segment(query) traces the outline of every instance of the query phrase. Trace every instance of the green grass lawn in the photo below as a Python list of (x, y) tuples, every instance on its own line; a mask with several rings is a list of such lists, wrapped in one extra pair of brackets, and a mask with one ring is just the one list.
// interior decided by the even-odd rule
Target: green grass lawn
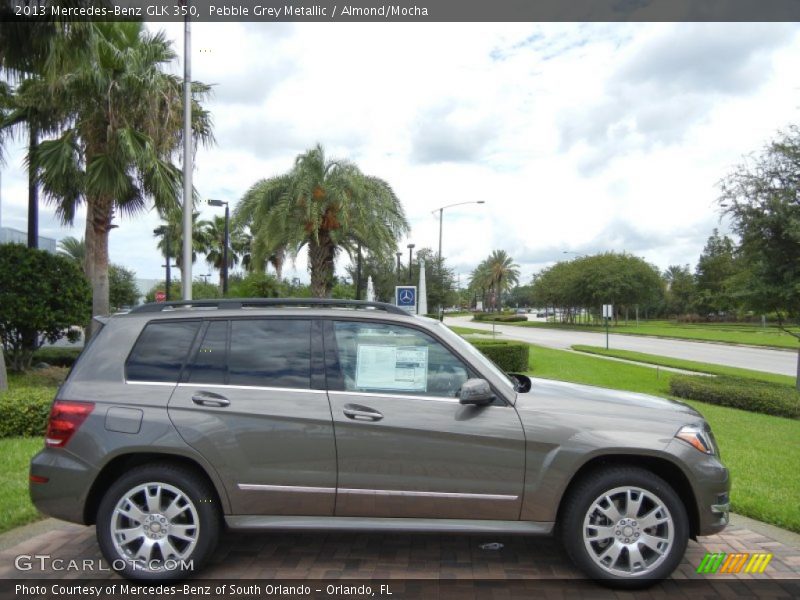
[[(710, 423), (720, 446), (722, 458), (731, 471), (732, 481), (732, 508), (735, 512), (800, 533), (800, 476), (800, 421), (754, 413), (681, 399), (700, 411)], [(605, 360), (601, 358), (535, 346), (531, 346), (530, 366), (532, 374), (538, 377), (556, 379), (669, 397), (670, 372), (658, 372), (653, 368)]]
[(28, 465), (31, 457), (43, 447), (43, 438), (7, 438), (0, 440), (0, 533), (21, 525), (40, 519), (41, 517), (30, 501), (28, 493)]
[[(448, 326), (451, 330), (460, 335), (480, 334), (485, 335), (493, 335), (491, 330), (478, 329), (456, 326)], [(500, 336), (500, 331), (495, 334)]]
[[(634, 320), (625, 325), (621, 320), (619, 324), (610, 326), (610, 332), (616, 334), (641, 335), (729, 343), (797, 349), (799, 344), (797, 338), (771, 325), (763, 329), (760, 325), (715, 323), (693, 324), (676, 323), (668, 321), (643, 321), (637, 326)], [(524, 327), (554, 328), (585, 331), (604, 332), (605, 328), (600, 325), (571, 325), (548, 322), (528, 322), (503, 324)], [(792, 328), (793, 332), (800, 333), (800, 329)]]
[(618, 358), (645, 363), (716, 375), (724, 375), (754, 379), (793, 386), (796, 382), (793, 377), (751, 370), (660, 356), (624, 350), (606, 349), (602, 347), (578, 345), (573, 345), (571, 349), (582, 352)]

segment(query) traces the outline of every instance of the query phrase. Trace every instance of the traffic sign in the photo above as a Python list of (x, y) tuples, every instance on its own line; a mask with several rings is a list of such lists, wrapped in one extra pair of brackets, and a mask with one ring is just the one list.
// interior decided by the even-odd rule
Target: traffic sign
[(413, 313), (417, 312), (417, 286), (396, 286), (395, 291), (395, 304), (399, 307), (409, 312)]
[(155, 294), (155, 301), (158, 302), (165, 302), (166, 300), (166, 293), (162, 291), (156, 291)]

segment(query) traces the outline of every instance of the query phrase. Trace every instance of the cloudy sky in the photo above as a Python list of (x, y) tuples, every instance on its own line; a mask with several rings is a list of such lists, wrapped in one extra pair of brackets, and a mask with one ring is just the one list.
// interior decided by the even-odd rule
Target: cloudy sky
[[(575, 252), (628, 251), (664, 268), (671, 264), (694, 264), (709, 234), (719, 223), (716, 182), (747, 154), (762, 147), (778, 129), (798, 120), (800, 100), (800, 26), (789, 24), (419, 24), (385, 23), (231, 24), (193, 24), (192, 77), (214, 85), (215, 95), (208, 105), (215, 121), (216, 146), (198, 149), (194, 182), (202, 197), (229, 199), (234, 205), (255, 181), (289, 170), (296, 155), (320, 142), (331, 157), (350, 158), (365, 172), (389, 180), (402, 202), (413, 229), (407, 242), (437, 248), (439, 220), (430, 211), (446, 204), (484, 200), (484, 205), (467, 205), (445, 210), (443, 254), (465, 283), (468, 272), (493, 249), (506, 249), (519, 264), (525, 281), (536, 271)], [(159, 220), (153, 213), (121, 221), (111, 235), (111, 260), (132, 268), (143, 278), (163, 277), (151, 232)], [(2, 225), (24, 230), (27, 198), (22, 139), (2, 169)], [(60, 227), (50, 207), (42, 208), (41, 234), (56, 238), (83, 234), (82, 214), (73, 229)], [(182, 25), (157, 23), (149, 27), (165, 29), (182, 56)], [(291, 273), (307, 280), (305, 255), (299, 256)], [(220, 209), (202, 208), (203, 219), (212, 217)], [(194, 274), (210, 272), (201, 262)], [(181, 61), (172, 66), (180, 74)]]

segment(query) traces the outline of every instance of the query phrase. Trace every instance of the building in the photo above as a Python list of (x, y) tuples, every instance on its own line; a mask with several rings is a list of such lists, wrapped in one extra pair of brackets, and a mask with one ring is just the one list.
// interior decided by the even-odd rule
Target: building
[[(21, 231), (16, 229), (5, 227), (0, 227), (0, 244), (15, 243), (27, 245), (27, 232)], [(57, 243), (55, 239), (42, 236), (38, 236), (38, 247), (43, 250), (53, 253), (56, 253)]]

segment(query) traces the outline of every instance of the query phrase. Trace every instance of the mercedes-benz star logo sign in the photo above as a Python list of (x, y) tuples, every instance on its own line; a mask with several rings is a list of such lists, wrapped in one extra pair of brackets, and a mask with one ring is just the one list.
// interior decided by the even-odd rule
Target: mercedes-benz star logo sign
[(402, 290), (400, 293), (400, 301), (403, 303), (412, 303), (413, 301), (413, 293), (409, 290)]

